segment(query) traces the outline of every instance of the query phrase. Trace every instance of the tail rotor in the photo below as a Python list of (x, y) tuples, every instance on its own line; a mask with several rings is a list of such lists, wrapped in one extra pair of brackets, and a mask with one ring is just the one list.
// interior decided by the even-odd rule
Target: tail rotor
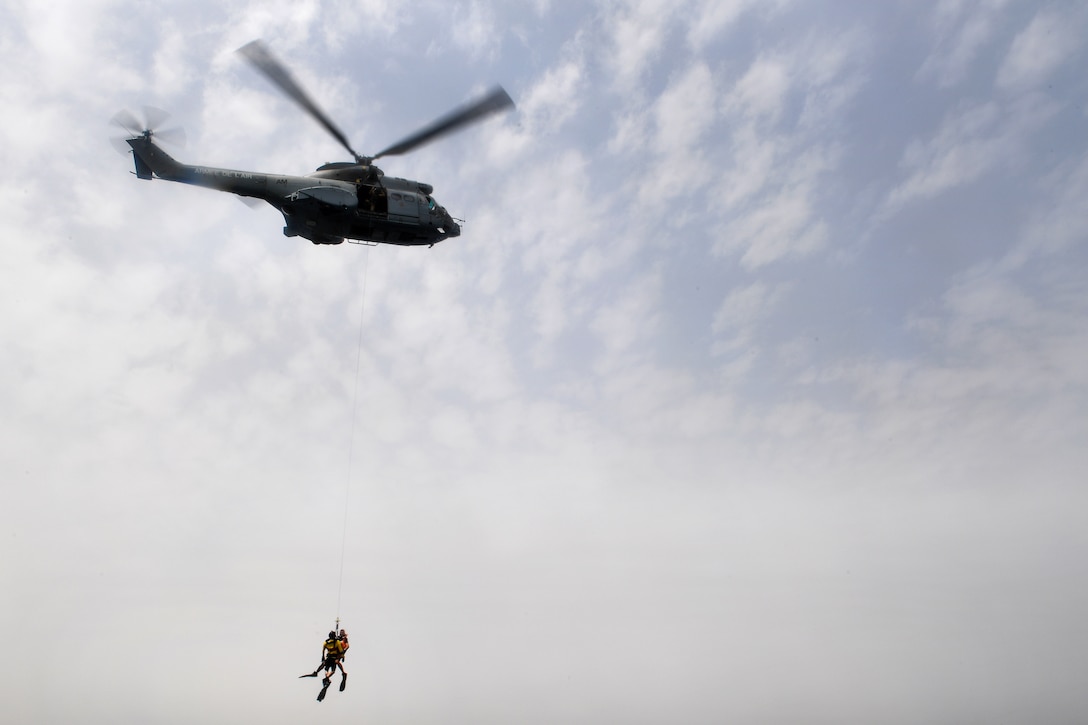
[(165, 125), (171, 116), (168, 112), (151, 106), (143, 106), (142, 118), (131, 111), (124, 109), (116, 113), (111, 120), (112, 125), (123, 134), (114, 133), (110, 138), (110, 142), (120, 153), (127, 154), (132, 150), (126, 140), (141, 137), (181, 148), (185, 146), (186, 136), (183, 128), (177, 126), (169, 127)]

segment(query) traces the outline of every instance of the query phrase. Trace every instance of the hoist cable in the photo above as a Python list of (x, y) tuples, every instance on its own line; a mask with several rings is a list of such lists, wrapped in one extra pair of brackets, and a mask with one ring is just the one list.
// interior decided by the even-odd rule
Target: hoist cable
[(364, 255), (364, 269), (359, 318), (359, 327), (357, 345), (357, 356), (354, 381), (354, 388), (350, 430), (348, 463), (347, 464), (347, 479), (345, 483), (344, 502), (344, 511), (342, 529), (342, 539), (336, 611), (336, 621), (339, 626), (342, 597), (343, 579), (346, 548), (349, 494), (351, 485), (354, 454), (354, 446), (357, 412), (365, 313), (366, 292), (369, 267), (369, 247)]

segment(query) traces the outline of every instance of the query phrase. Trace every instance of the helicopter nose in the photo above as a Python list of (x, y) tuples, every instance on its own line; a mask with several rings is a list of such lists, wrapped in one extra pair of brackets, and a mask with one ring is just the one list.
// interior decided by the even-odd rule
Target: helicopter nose
[(450, 214), (443, 208), (441, 210), (442, 222), (441, 226), (445, 231), (447, 237), (455, 237), (460, 235), (461, 231), (460, 226), (455, 222)]

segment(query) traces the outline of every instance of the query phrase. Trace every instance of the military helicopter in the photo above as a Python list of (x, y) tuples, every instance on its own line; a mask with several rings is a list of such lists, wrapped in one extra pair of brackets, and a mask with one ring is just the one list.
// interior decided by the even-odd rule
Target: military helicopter
[(183, 164), (171, 157), (155, 142), (156, 130), (166, 114), (151, 108), (145, 111), (146, 123), (142, 123), (129, 111), (120, 111), (112, 120), (130, 135), (123, 140), (132, 151), (137, 178), (149, 180), (156, 178), (205, 187), (267, 202), (284, 214), (284, 236), (304, 238), (315, 244), (376, 243), (403, 245), (430, 245), (461, 234), (460, 225), (433, 199), (431, 184), (387, 176), (373, 162), (379, 158), (405, 153), (515, 105), (504, 89), (496, 87), (481, 98), (455, 110), (371, 157), (356, 153), (345, 136), (299, 86), (288, 71), (260, 41), (253, 41), (238, 50), (254, 67), (323, 126), (354, 157), (354, 161), (326, 163), (307, 176), (278, 175)]

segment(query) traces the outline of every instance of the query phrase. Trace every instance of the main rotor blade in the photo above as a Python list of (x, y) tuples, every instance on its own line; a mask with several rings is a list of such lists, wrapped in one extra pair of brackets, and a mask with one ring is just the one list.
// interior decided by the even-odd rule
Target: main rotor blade
[(350, 145), (346, 137), (318, 107), (295, 81), (284, 65), (277, 60), (260, 40), (254, 40), (237, 50), (243, 55), (276, 86), (305, 110), (316, 120), (355, 157), (360, 157)]
[(482, 98), (456, 110), (374, 156), (373, 160), (385, 156), (402, 154), (415, 149), (440, 137), (454, 132), (489, 115), (514, 107), (513, 101), (502, 87), (496, 87)]

